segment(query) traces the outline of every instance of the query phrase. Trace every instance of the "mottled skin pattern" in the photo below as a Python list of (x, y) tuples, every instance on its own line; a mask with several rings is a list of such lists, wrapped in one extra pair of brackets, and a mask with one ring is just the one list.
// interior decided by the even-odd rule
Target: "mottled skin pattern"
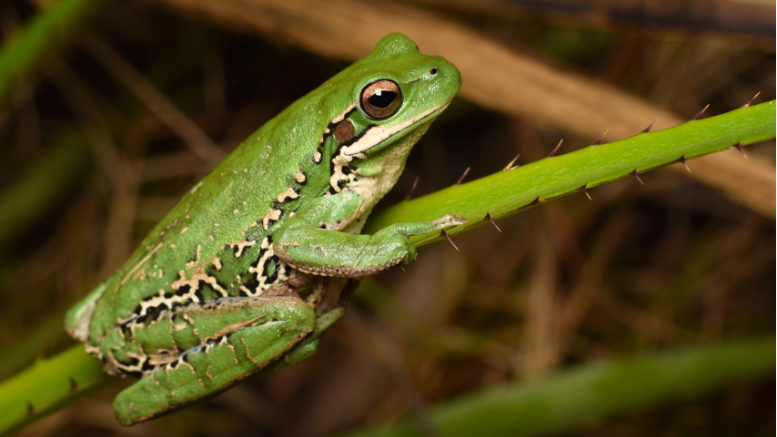
[[(454, 66), (442, 58), (422, 55), (408, 38), (395, 33), (383, 39), (369, 56), (353, 64), (261, 127), (202, 181), (194, 186), (153, 230), (122, 267), (68, 314), (66, 325), (72, 336), (86, 343), (87, 351), (105, 362), (107, 372), (142, 378), (118, 396), (113, 408), (123, 425), (142, 421), (226, 389), (235, 382), (270, 365), (279, 367), (301, 360), (315, 352), (318, 335), (342, 315), (342, 307), (318, 306), (327, 286), (322, 281), (308, 300), (299, 298), (297, 289), (321, 276), (360, 277), (415, 259), (415, 249), (407, 238), (464, 222), (459, 216), (447, 216), (430, 223), (399, 223), (372, 235), (357, 235), (374, 204), (393, 186), (402, 171), (411, 148), (459, 89), (461, 77)], [(389, 118), (370, 117), (368, 104), (360, 100), (368, 86), (381, 80), (397, 84), (401, 92)], [(389, 101), (392, 94), (385, 90), (375, 98)]]

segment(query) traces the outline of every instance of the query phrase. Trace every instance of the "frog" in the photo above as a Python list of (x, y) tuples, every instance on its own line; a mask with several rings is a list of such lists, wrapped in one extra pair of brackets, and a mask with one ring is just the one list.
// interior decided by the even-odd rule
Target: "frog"
[[(342, 317), (347, 297), (361, 278), (415, 260), (417, 250), (409, 237), (434, 233), (467, 223), (463, 217), (451, 213), (429, 222), (396, 223), (369, 235), (359, 233), (375, 205), (397, 182), (412, 148), (458, 92), (462, 82), (457, 68), (443, 57), (423, 55), (410, 37), (393, 33), (381, 39), (371, 52), (292, 104), (253, 133), (202, 180), (193, 186), (153, 229), (121, 267), (66, 314), (65, 327), (72, 337), (84, 343), (86, 352), (103, 362), (106, 373), (139, 379), (116, 396), (113, 406), (117, 419), (123, 426), (145, 421), (215, 395), (255, 373), (279, 369), (308, 358), (316, 352), (321, 334)], [(346, 278), (346, 284), (337, 297), (332, 278)]]

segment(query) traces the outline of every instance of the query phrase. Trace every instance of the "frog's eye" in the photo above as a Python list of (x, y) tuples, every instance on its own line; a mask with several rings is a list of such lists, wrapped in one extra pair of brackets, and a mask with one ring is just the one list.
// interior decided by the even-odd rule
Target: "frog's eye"
[(360, 104), (363, 111), (370, 117), (374, 119), (384, 119), (396, 114), (402, 103), (402, 95), (400, 87), (395, 81), (384, 79), (372, 83), (366, 86), (362, 91), (360, 97)]

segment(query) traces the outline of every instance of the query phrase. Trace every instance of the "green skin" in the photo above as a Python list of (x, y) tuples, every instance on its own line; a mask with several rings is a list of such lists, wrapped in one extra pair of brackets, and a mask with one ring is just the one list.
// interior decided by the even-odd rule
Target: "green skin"
[[(255, 132), (208, 176), (192, 188), (147, 237), (122, 267), (67, 314), (66, 326), (71, 335), (85, 343), (87, 351), (104, 362), (107, 373), (140, 377), (139, 381), (119, 394), (113, 404), (118, 420), (126, 425), (146, 420), (219, 392), (260, 369), (285, 367), (314, 354), (319, 336), (343, 314), (343, 300), (329, 298), (327, 277), (359, 278), (414, 259), (417, 252), (407, 236), (426, 234), (466, 222), (462, 217), (449, 215), (428, 223), (399, 223), (380, 230), (376, 235), (358, 235), (375, 203), (397, 182), (411, 148), (460, 88), (460, 72), (444, 58), (421, 55), (412, 40), (398, 33), (383, 38), (372, 52), (296, 102)], [(369, 85), (388, 78), (401, 88), (401, 103), (391, 116), (372, 117), (360, 98)], [(316, 286), (304, 300), (297, 289), (311, 283)]]

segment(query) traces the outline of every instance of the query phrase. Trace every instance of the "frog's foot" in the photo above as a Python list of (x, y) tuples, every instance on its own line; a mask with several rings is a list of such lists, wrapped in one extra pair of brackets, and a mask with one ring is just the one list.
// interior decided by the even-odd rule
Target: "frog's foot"
[(447, 215), (432, 221), (428, 223), (433, 226), (435, 230), (439, 230), (454, 226), (465, 225), (463, 224), (469, 223), (467, 219), (461, 216), (453, 214), (447, 214)]

